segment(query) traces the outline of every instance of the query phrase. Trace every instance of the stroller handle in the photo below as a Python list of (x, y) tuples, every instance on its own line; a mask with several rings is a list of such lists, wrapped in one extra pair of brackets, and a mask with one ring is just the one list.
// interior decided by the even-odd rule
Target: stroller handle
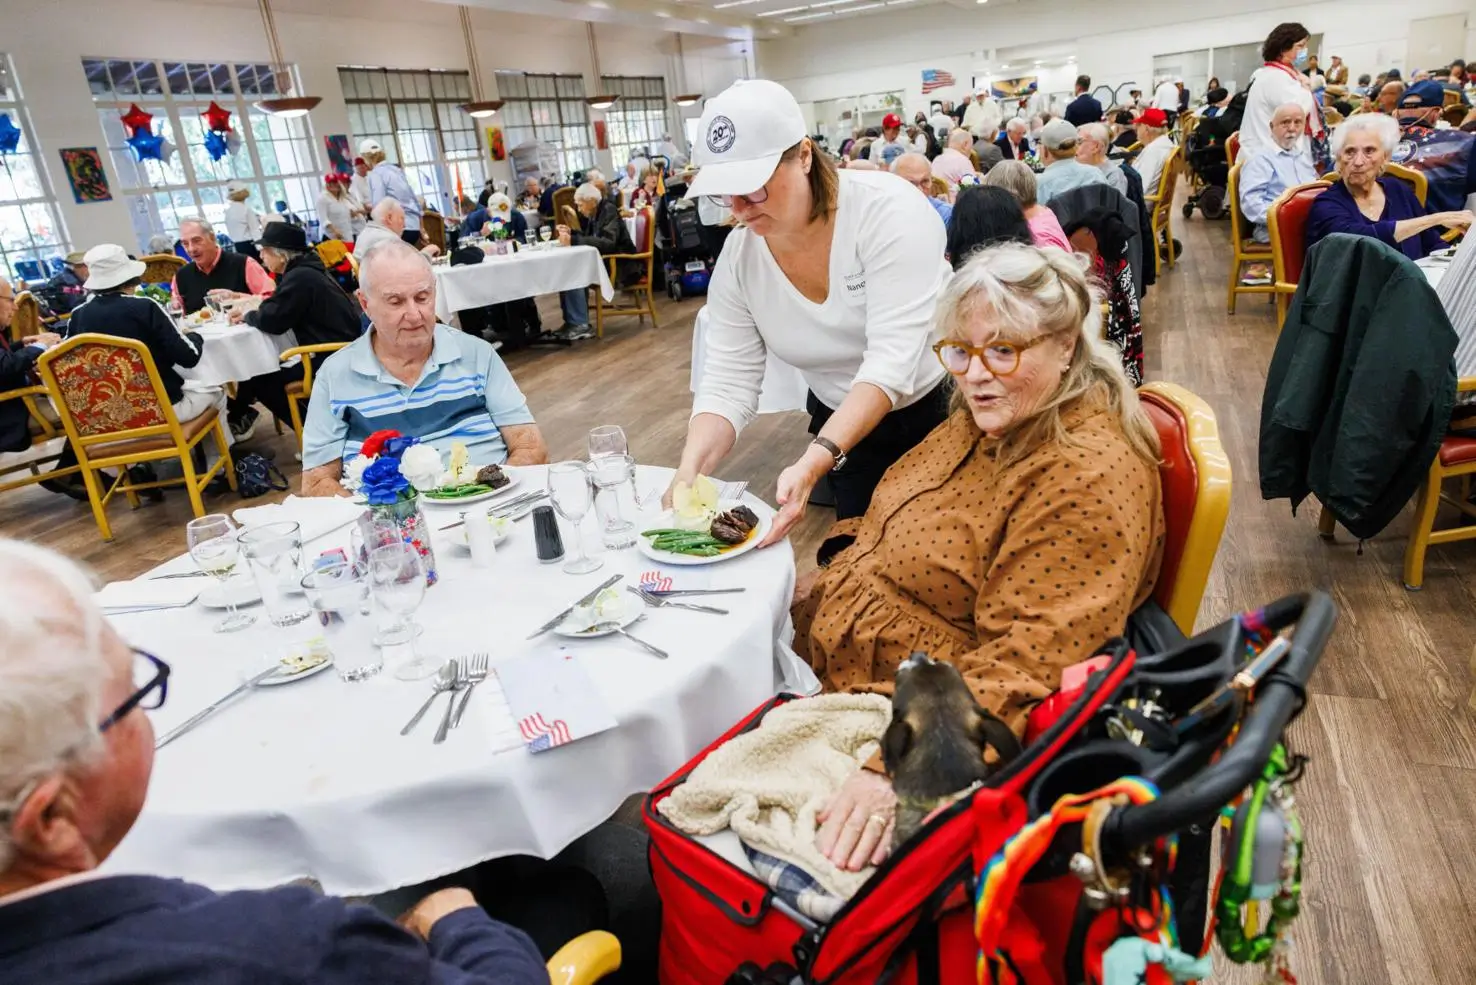
[(1236, 739), (1215, 764), (1187, 782), (1149, 803), (1117, 809), (1103, 824), (1102, 845), (1111, 855), (1120, 855), (1208, 818), (1258, 778), (1288, 725), (1304, 707), (1306, 686), (1325, 648), (1338, 616), (1333, 602), (1326, 593), (1315, 591), (1284, 598), (1261, 609), (1260, 618), (1269, 629), (1278, 630), (1295, 623), (1296, 627), (1288, 653), (1281, 663), (1261, 682)]

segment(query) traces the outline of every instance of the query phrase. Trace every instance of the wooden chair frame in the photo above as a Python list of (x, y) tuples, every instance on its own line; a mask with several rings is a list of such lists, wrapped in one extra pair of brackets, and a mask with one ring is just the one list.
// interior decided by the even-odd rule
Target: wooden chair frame
[(139, 258), (147, 266), (141, 280), (145, 283), (168, 283), (172, 282), (177, 271), (186, 265), (186, 261), (171, 252), (167, 254), (151, 254)]
[(1225, 143), (1225, 148), (1228, 164), (1233, 167), (1238, 156), (1240, 145), (1240, 138), (1239, 129), (1230, 134)]
[[(1382, 176), (1394, 178), (1409, 184), (1417, 199), (1422, 207), (1426, 205), (1428, 193), (1428, 178), (1423, 172), (1397, 164), (1390, 163), (1385, 166)], [(1337, 171), (1332, 171), (1323, 176), (1322, 181), (1329, 183), (1336, 183), (1342, 181), (1342, 177)]]
[[(8, 465), (0, 466), (0, 493), (43, 481), (55, 479), (77, 474), (81, 466), (73, 466), (41, 472), (39, 466), (57, 461), (62, 454), (58, 452), (30, 457)], [(35, 422), (39, 433), (32, 436), (32, 446), (39, 440), (45, 442), (62, 436), (62, 432), (42, 410), (38, 401), (48, 399), (51, 394), (45, 386), (33, 385), (0, 392), (0, 403), (11, 400), (22, 400), (31, 420)], [(18, 472), (27, 473), (15, 479), (3, 479)]]
[(14, 299), (14, 312), (9, 328), (9, 337), (12, 342), (17, 342), (21, 339), (42, 333), (43, 328), (39, 301), (30, 290), (18, 292)]
[(1271, 244), (1256, 244), (1248, 249), (1244, 244), (1250, 239), (1251, 224), (1244, 215), (1239, 202), (1239, 182), (1243, 165), (1235, 164), (1230, 168), (1227, 185), (1231, 225), (1232, 263), (1230, 273), (1227, 306), (1227, 314), (1235, 314), (1237, 296), (1242, 293), (1257, 294), (1276, 294), (1276, 286), (1274, 282), (1264, 285), (1242, 285), (1240, 281), (1244, 265), (1253, 262), (1263, 262), (1269, 264), (1273, 261)]
[(617, 285), (617, 260), (645, 261), (646, 270), (643, 284), (625, 288), (616, 288), (636, 295), (645, 292), (645, 304), (617, 305), (606, 303), (598, 287), (594, 287), (596, 306), (596, 337), (603, 338), (603, 319), (607, 311), (612, 314), (636, 314), (642, 323), (648, 314), (654, 327), (659, 327), (654, 302), (654, 250), (655, 228), (654, 209), (648, 205), (636, 211), (645, 215), (647, 235), (651, 240), (644, 251), (630, 254), (611, 254), (603, 256), (602, 260), (607, 263), (609, 279), (612, 285)]
[(1167, 591), (1161, 584), (1154, 595), (1185, 635), (1191, 635), (1229, 514), (1233, 472), (1221, 442), (1214, 412), (1202, 398), (1182, 387), (1171, 383), (1155, 382), (1140, 387), (1139, 392), (1173, 405), (1183, 416), (1186, 426), (1185, 439), (1196, 469), (1197, 484), (1194, 509), (1175, 576)]
[(1164, 251), (1168, 253), (1168, 263), (1171, 269), (1177, 264), (1173, 248), (1172, 225), (1173, 202), (1183, 151), (1182, 146), (1176, 146), (1164, 164), (1157, 194), (1145, 196), (1145, 202), (1151, 203), (1150, 223), (1155, 249), (1155, 273), (1160, 273)]
[(446, 250), (446, 225), (444, 217), (438, 213), (427, 211), (421, 216), (421, 235), (425, 243), (436, 245), (443, 254)]
[(604, 931), (591, 931), (577, 937), (562, 946), (545, 965), (552, 985), (590, 985), (620, 969), (622, 961), (622, 950), (619, 940), (613, 935)]
[[(1413, 591), (1423, 588), (1424, 561), (1429, 546), (1476, 539), (1476, 522), (1436, 531), (1434, 525), (1439, 505), (1444, 502), (1455, 507), (1469, 520), (1476, 520), (1476, 507), (1469, 502), (1471, 491), (1471, 477), (1476, 474), (1476, 460), (1447, 466), (1442, 464), (1438, 453), (1433, 461), (1419, 494), (1406, 550), (1403, 571), (1404, 588)], [(1461, 479), (1459, 496), (1453, 496), (1443, 493), (1442, 486), (1445, 480), (1457, 477)], [(1457, 393), (1476, 391), (1476, 376), (1459, 379)], [(1323, 516), (1331, 519), (1331, 513), (1324, 508)]]
[[(216, 474), (223, 472), (232, 491), (237, 488), (236, 476), (222, 423), (225, 412), (191, 438), (187, 438), (175, 413), (149, 349), (140, 341), (90, 333), (74, 336), (43, 354), (36, 365), (49, 393), (53, 395), (56, 409), (77, 457), (92, 510), (104, 541), (113, 539), (105, 508), (115, 493), (121, 489), (133, 510), (139, 507), (138, 491), (184, 484), (196, 518), (206, 515), (201, 494)], [(51, 364), (74, 349), (91, 344), (134, 350), (142, 361), (164, 418), (163, 424), (106, 433), (82, 436), (62, 393)], [(184, 478), (136, 484), (128, 477), (127, 466), (176, 458), (180, 459)], [(168, 438), (171, 445), (145, 451), (92, 457), (88, 449), (117, 442), (153, 438)], [(208, 436), (214, 437), (219, 457), (216, 463), (198, 474), (190, 454)], [(104, 493), (96, 471), (116, 466), (118, 476)]]
[(322, 343), (292, 347), (280, 353), (280, 360), (284, 365), (294, 357), (301, 357), (303, 369), (303, 377), (300, 382), (288, 384), (286, 394), (291, 419), (290, 424), (297, 437), (300, 448), (303, 440), (303, 424), (299, 404), (310, 399), (314, 369), (310, 355), (335, 352), (351, 344), (344, 342), (337, 343)]

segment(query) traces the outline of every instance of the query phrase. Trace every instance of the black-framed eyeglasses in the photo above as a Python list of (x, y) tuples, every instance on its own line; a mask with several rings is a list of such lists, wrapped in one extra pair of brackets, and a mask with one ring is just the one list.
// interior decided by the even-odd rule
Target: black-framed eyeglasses
[(100, 732), (106, 731), (136, 708), (151, 710), (161, 707), (167, 695), (167, 682), (170, 671), (169, 664), (150, 653), (136, 647), (132, 648), (134, 693), (98, 725)]

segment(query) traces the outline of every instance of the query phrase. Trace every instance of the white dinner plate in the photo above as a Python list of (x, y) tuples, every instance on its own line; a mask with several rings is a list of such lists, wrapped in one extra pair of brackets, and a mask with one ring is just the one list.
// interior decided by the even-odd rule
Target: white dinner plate
[(515, 473), (504, 468), (504, 475), (510, 480), (507, 484), (497, 489), (472, 496), (453, 499), (438, 499), (422, 493), (420, 497), (421, 502), (437, 506), (458, 506), (487, 501), (501, 496), (518, 486), (520, 481), (519, 476)]
[(232, 603), (238, 607), (255, 604), (261, 601), (261, 596), (254, 580), (248, 576), (239, 576), (228, 579), (224, 584), (214, 580), (211, 585), (200, 592), (197, 600), (202, 607), (214, 609), (225, 609)]
[[(740, 499), (719, 502), (719, 512), (725, 512), (739, 505), (746, 505), (759, 517), (759, 522), (746, 541), (714, 557), (701, 557), (656, 550), (651, 547), (651, 538), (637, 535), (637, 548), (643, 555), (667, 565), (678, 566), (691, 566), (715, 564), (746, 554), (755, 548), (767, 534), (772, 524), (773, 514), (766, 506), (743, 503)], [(658, 529), (672, 527), (673, 511), (665, 511), (650, 519), (643, 517), (639, 521), (642, 530)]]
[[(622, 593), (618, 600), (620, 615), (618, 619), (607, 619), (603, 621), (617, 621), (623, 630), (644, 616), (645, 606), (641, 599), (628, 593)], [(571, 623), (572, 613), (570, 618), (552, 630), (555, 634), (574, 639), (590, 639), (611, 635), (616, 631), (612, 629), (597, 631), (582, 630), (576, 625)]]

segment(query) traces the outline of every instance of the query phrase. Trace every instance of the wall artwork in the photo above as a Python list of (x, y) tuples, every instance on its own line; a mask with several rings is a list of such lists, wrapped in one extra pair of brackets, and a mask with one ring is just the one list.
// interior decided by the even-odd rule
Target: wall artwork
[(594, 123), (594, 130), (596, 146), (597, 149), (603, 151), (608, 149), (608, 143), (606, 123), (604, 120), (596, 120)]
[(348, 175), (353, 173), (352, 160), (348, 136), (341, 134), (324, 136), (330, 170), (335, 173)]
[(1026, 97), (1037, 91), (1038, 77), (1033, 75), (1010, 79), (999, 79), (991, 82), (991, 93), (994, 98), (1001, 99), (1017, 99)]
[(59, 150), (76, 203), (83, 204), (111, 201), (112, 197), (99, 152), (96, 147), (64, 148)]
[(486, 128), (487, 144), (491, 161), (500, 162), (506, 160), (507, 154), (503, 133), (500, 127), (491, 126)]

